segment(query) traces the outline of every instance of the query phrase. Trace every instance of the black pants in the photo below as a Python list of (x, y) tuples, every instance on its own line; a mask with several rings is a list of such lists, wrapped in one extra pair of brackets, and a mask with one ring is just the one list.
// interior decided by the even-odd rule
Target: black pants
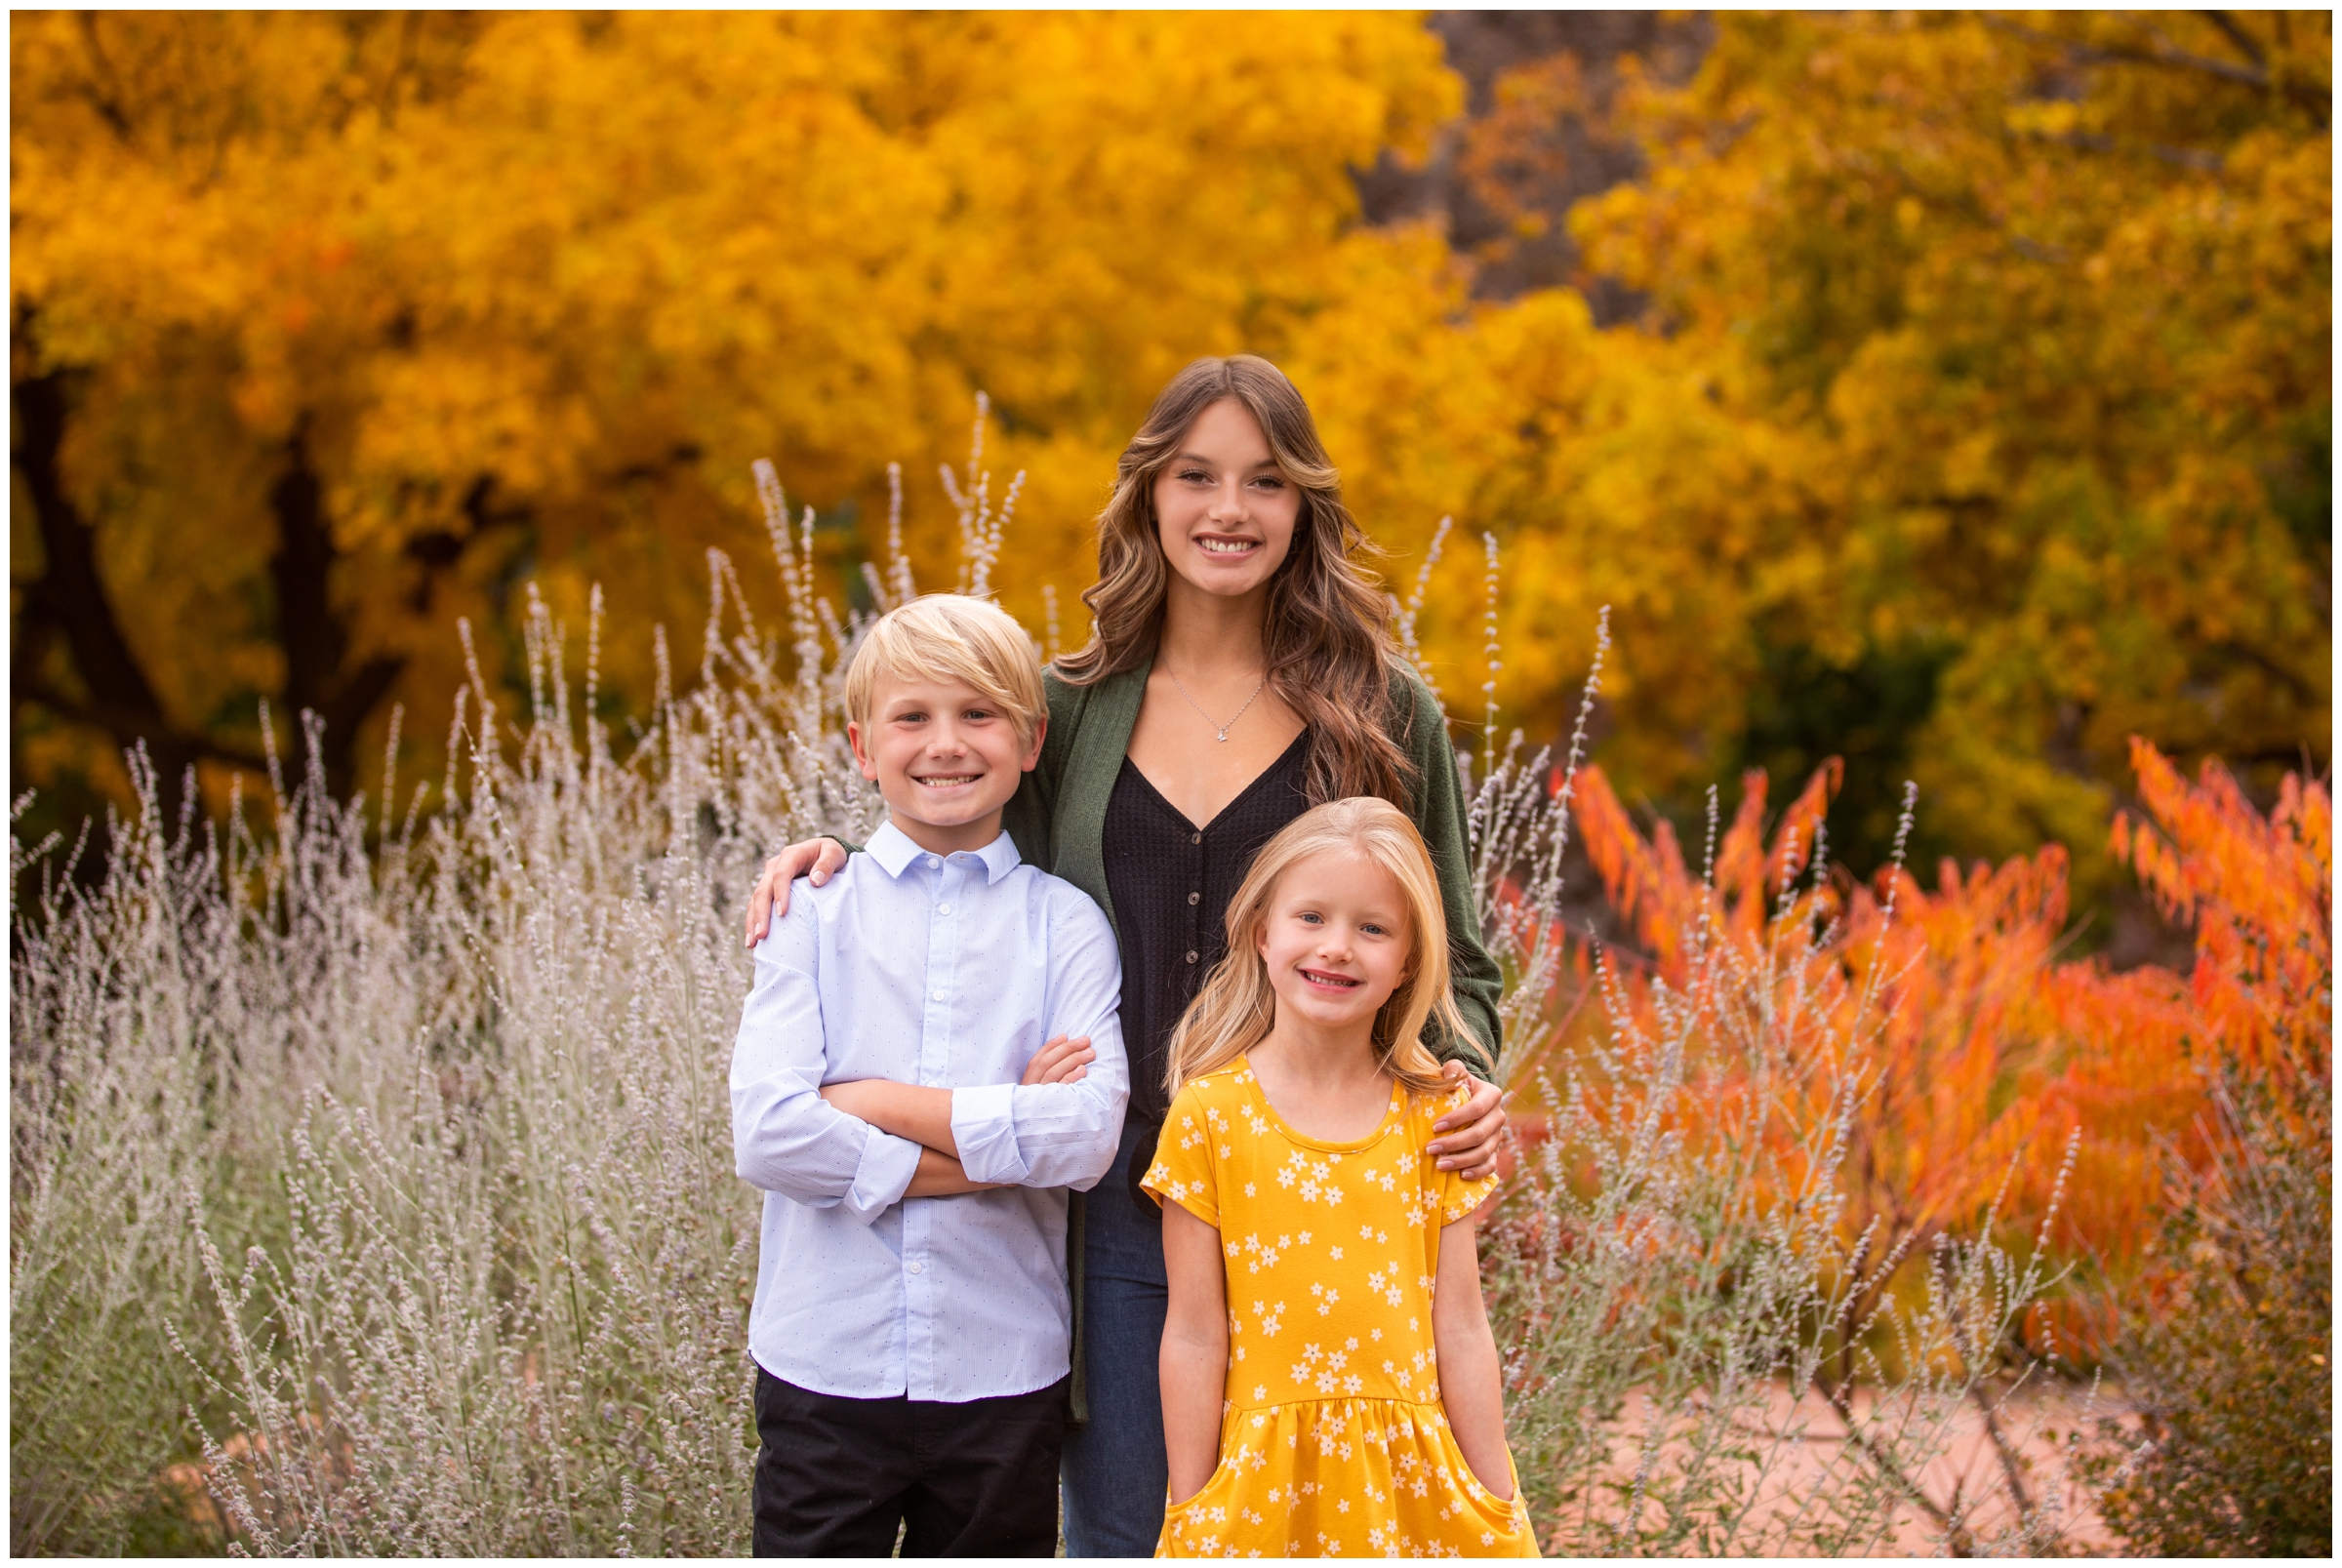
[(1054, 1556), (1058, 1540), (1058, 1471), (1067, 1420), (1069, 1379), (1030, 1393), (955, 1403), (890, 1398), (861, 1399), (818, 1393), (780, 1380), (759, 1368), (754, 1401), (761, 1445), (755, 1467), (752, 1548), (757, 1556), (890, 1556), (901, 1526), (903, 1556), (988, 1555)]

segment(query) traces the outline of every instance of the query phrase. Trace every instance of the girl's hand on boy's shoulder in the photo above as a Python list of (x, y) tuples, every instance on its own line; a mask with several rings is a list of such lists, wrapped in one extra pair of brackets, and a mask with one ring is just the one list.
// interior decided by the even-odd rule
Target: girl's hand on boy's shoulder
[(808, 876), (814, 886), (822, 886), (846, 863), (847, 851), (833, 839), (823, 837), (788, 845), (766, 862), (763, 874), (751, 894), (745, 918), (746, 945), (752, 949), (767, 934), (772, 919), (786, 914), (789, 902), (789, 886), (799, 875)]
[(1088, 1037), (1071, 1037), (1061, 1034), (1050, 1039), (1031, 1059), (1020, 1080), (1022, 1086), (1079, 1082), (1086, 1074), (1086, 1065), (1095, 1060), (1096, 1054)]

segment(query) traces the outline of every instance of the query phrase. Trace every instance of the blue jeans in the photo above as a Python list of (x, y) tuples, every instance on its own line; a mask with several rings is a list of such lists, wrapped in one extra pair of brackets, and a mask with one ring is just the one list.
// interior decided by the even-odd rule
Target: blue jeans
[(1157, 1362), (1168, 1307), (1160, 1215), (1151, 1200), (1131, 1194), (1128, 1176), (1135, 1142), (1154, 1129), (1126, 1123), (1114, 1165), (1087, 1195), (1083, 1304), (1088, 1424), (1067, 1433), (1061, 1468), (1066, 1548), (1070, 1557), (1150, 1557), (1154, 1551), (1164, 1513), (1167, 1476)]

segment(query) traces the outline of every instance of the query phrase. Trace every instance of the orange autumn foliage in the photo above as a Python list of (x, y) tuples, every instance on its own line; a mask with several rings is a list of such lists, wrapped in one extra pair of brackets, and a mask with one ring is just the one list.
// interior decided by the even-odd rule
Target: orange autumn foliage
[[(2264, 818), (2216, 760), (2192, 784), (2151, 744), (2132, 744), (2144, 818), (2116, 821), (2113, 853), (2136, 869), (2171, 919), (2196, 925), (2196, 961), (2186, 977), (2151, 965), (2114, 974), (2101, 957), (2060, 961), (2068, 915), (2066, 853), (2056, 845), (1995, 866), (1941, 864), (1932, 891), (1907, 869), (1889, 867), (1866, 885), (1839, 871), (1809, 875), (1818, 828), (1840, 775), (1834, 759), (1765, 832), (1766, 776), (1752, 771), (1703, 879), (1665, 822), (1640, 831), (1598, 768), (1584, 769), (1575, 786), (1582, 840), (1636, 958), (1613, 952), (1611, 1003), (1653, 1035), (1666, 1032), (1662, 1012), (1705, 993), (1718, 1031), (1763, 1032), (1734, 1009), (1820, 1019), (1795, 1038), (1823, 1052), (1786, 1078), (1803, 1110), (1762, 1122), (1787, 1184), (1811, 1161), (1796, 1131), (1824, 1124), (1848, 1073), (1868, 1082), (1854, 1101), (1843, 1166), (1849, 1230), (1879, 1224), (1881, 1248), (1997, 1223), (2117, 1278), (2132, 1273), (2161, 1208), (2163, 1152), (2201, 1161), (2198, 1114), (2223, 1062), (2249, 1077), (2331, 1078), (2331, 799), (2322, 784), (2288, 775), (2275, 809)], [(1767, 994), (1746, 999), (1698, 976), (1719, 949), (1725, 972), (1761, 978)], [(1729, 1083), (1684, 1104), (1714, 1108), (1750, 1103)], [(1731, 1113), (1718, 1110), (1714, 1136), (1732, 1136)]]

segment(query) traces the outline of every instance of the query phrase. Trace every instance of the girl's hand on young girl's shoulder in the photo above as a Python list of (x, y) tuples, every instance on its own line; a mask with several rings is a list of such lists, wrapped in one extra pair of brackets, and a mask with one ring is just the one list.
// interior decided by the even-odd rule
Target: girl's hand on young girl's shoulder
[(1452, 1085), (1470, 1085), (1470, 1096), (1462, 1106), (1443, 1114), (1433, 1125), (1434, 1137), (1426, 1149), (1436, 1157), (1436, 1169), (1457, 1170), (1466, 1181), (1478, 1181), (1494, 1172), (1508, 1116), (1503, 1106), (1504, 1090), (1472, 1076), (1462, 1063), (1452, 1060), (1443, 1064), (1443, 1072)]

